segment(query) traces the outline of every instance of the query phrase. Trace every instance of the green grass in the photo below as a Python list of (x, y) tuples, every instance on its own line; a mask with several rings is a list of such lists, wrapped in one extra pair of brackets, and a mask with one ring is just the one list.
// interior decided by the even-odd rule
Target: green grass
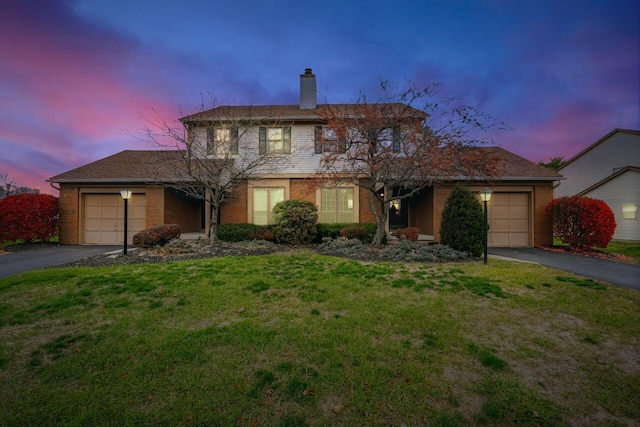
[[(611, 241), (607, 247), (608, 248), (594, 248), (597, 251), (610, 254), (621, 255), (627, 259), (621, 259), (621, 260), (637, 264), (640, 264), (640, 243), (636, 242), (621, 242)], [(561, 240), (555, 237), (554, 236), (553, 243), (554, 246), (562, 246), (563, 244)]]
[(108, 268), (51, 269), (0, 279), (0, 425), (413, 425), (558, 425), (581, 424), (633, 425), (640, 422), (640, 374), (636, 360), (640, 350), (640, 292), (605, 285), (532, 264), (493, 260), (486, 267), (480, 263), (431, 264), (368, 263), (300, 253), (256, 257), (216, 259)]

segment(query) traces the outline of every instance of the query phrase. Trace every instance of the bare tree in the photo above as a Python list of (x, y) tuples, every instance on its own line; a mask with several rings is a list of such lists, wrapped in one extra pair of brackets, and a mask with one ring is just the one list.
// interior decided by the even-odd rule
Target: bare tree
[[(275, 173), (292, 164), (294, 148), (291, 139), (291, 124), (279, 119), (277, 107), (245, 107), (219, 106), (184, 117), (178, 122), (167, 122), (157, 115), (152, 119), (142, 114), (141, 117), (146, 126), (143, 130), (144, 139), (163, 149), (166, 155), (165, 161), (173, 164), (172, 179), (167, 181), (166, 185), (184, 192), (188, 196), (205, 201), (210, 207), (210, 226), (207, 234), (212, 243), (217, 240), (218, 216), (222, 205), (227, 198), (234, 197), (241, 183)], [(267, 134), (267, 130), (280, 129), (280, 134)]]
[(324, 151), (320, 166), (316, 173), (317, 182), (351, 183), (367, 190), (371, 209), (376, 219), (377, 229), (372, 244), (380, 244), (383, 239), (391, 201), (412, 197), (426, 187), (442, 181), (454, 179), (489, 179), (499, 176), (498, 160), (473, 148), (489, 140), (484, 136), (486, 131), (501, 126), (493, 123), (492, 119), (463, 104), (462, 98), (439, 96), (435, 85), (421, 88), (411, 87), (403, 91), (398, 91), (385, 82), (381, 82), (380, 96), (373, 102), (362, 93), (355, 104), (337, 105), (326, 105), (322, 115), (327, 124), (322, 136), (324, 145), (336, 144), (334, 148)]
[(17, 186), (14, 180), (7, 175), (9, 174), (0, 174), (0, 200), (7, 196), (11, 195), (22, 194), (39, 194), (41, 190), (28, 187), (21, 186)]

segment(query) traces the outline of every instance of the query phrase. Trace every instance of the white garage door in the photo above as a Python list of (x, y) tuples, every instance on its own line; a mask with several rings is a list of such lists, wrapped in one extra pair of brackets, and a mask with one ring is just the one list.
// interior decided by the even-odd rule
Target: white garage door
[(529, 216), (529, 193), (494, 193), (488, 205), (488, 218), (489, 224), (488, 245), (496, 247), (521, 247), (530, 245)]
[[(84, 242), (88, 244), (123, 244), (124, 232), (124, 201), (119, 194), (84, 194)], [(129, 200), (128, 205), (128, 242), (131, 243), (133, 235), (145, 228), (146, 220), (146, 198), (144, 194), (133, 194)]]

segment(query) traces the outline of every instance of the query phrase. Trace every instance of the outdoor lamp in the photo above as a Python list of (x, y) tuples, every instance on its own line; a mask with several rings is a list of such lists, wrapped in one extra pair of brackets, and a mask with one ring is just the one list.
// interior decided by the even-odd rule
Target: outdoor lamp
[(128, 201), (132, 194), (132, 190), (121, 190), (120, 193), (124, 201), (124, 240), (123, 255), (127, 255), (127, 242), (128, 232), (127, 228), (128, 218)]
[(485, 187), (480, 192), (480, 197), (483, 202), (484, 206), (484, 264), (487, 264), (488, 260), (488, 209), (487, 204), (491, 198), (492, 192), (489, 188)]

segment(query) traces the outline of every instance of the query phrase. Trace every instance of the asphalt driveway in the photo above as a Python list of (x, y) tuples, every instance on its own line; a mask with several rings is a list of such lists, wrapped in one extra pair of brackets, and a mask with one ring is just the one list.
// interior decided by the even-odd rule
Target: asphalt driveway
[(12, 252), (0, 256), (0, 278), (38, 269), (49, 267), (108, 252), (118, 250), (120, 246), (96, 246), (74, 245), (63, 245), (31, 250)]
[(619, 262), (564, 253), (553, 252), (535, 248), (489, 248), (488, 252), (489, 254), (507, 258), (536, 263), (593, 279), (602, 281), (621, 286), (628, 287), (633, 289), (640, 290), (640, 266)]

